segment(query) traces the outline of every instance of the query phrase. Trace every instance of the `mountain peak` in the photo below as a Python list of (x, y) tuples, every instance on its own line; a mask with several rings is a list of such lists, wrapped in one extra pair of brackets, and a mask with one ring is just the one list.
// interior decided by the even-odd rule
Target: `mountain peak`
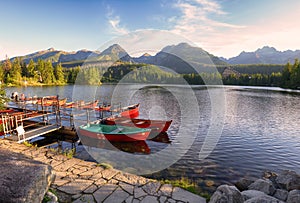
[(257, 52), (278, 52), (274, 47), (266, 46), (265, 46), (261, 48), (256, 51)]
[(147, 53), (145, 53), (141, 56), (146, 57), (150, 57), (151, 55)]
[(300, 52), (299, 50), (293, 51), (289, 50), (285, 51), (278, 51), (276, 48), (268, 46), (262, 46), (264, 47), (260, 48), (253, 52), (241, 52), (238, 56), (230, 58), (225, 61), (231, 64), (286, 64), (287, 62), (296, 58), (300, 58)]
[(103, 55), (115, 54), (119, 55), (121, 53), (126, 53), (126, 52), (121, 46), (117, 44), (114, 44), (110, 46), (101, 53)]
[(48, 48), (47, 51), (51, 52), (56, 50), (52, 47), (50, 48)]

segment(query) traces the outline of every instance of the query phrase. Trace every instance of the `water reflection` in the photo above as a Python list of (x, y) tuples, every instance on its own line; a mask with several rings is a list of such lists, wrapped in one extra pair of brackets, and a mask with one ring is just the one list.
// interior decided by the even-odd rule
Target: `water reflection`
[(129, 153), (133, 153), (150, 154), (151, 151), (149, 147), (145, 141), (127, 142), (110, 142), (107, 140), (102, 140), (90, 138), (82, 136), (81, 135), (81, 140), (80, 144), (84, 145), (86, 147), (91, 147), (98, 148), (115, 151), (121, 151)]
[(59, 151), (65, 151), (64, 147), (65, 143), (71, 144), (71, 148), (76, 150), (82, 147), (88, 147), (88, 151), (91, 147), (96, 148), (115, 151), (120, 151), (128, 153), (132, 153), (149, 154), (151, 153), (151, 149), (147, 143), (148, 142), (152, 142), (170, 144), (171, 140), (166, 132), (164, 132), (151, 139), (146, 141), (126, 142), (111, 142), (107, 140), (102, 140), (81, 136), (79, 140), (78, 135), (73, 135), (59, 134), (59, 133), (48, 135), (42, 138), (42, 137), (31, 142), (38, 147), (57, 147)]
[[(199, 151), (202, 145), (210, 123), (211, 104), (206, 88), (195, 86), (194, 91), (199, 103), (200, 115), (200, 127), (197, 133), (197, 138), (184, 156), (174, 164), (166, 169), (154, 174), (149, 174), (149, 177), (160, 179), (166, 178), (171, 179), (179, 179), (184, 176), (194, 181), (202, 188), (209, 181), (214, 181), (214, 186), (209, 190), (212, 191), (220, 184), (232, 184), (242, 177), (246, 176), (251, 177), (259, 177), (264, 170), (278, 170), (288, 169), (295, 170), (300, 174), (300, 126), (299, 122), (300, 118), (300, 95), (297, 91), (292, 94), (287, 92), (275, 91), (271, 88), (259, 89), (252, 90), (248, 88), (238, 87), (226, 87), (226, 119), (224, 129), (221, 137), (214, 151), (209, 157), (202, 161), (198, 160)], [(177, 139), (180, 136), (186, 140), (191, 139), (191, 134), (195, 132), (178, 135), (178, 128), (183, 120), (178, 103), (172, 94), (164, 89), (159, 87), (155, 87), (139, 90), (139, 87), (134, 85), (128, 85), (127, 88), (137, 93), (131, 98), (131, 103), (140, 103), (140, 117), (144, 118), (159, 119), (163, 116), (173, 120), (167, 136), (163, 135), (152, 140), (147, 140), (146, 143), (150, 150), (150, 154), (135, 152), (140, 154), (145, 157), (154, 153), (162, 151), (169, 145), (177, 146), (175, 148), (182, 148), (186, 147)], [(65, 93), (61, 97), (72, 97), (72, 86), (66, 86), (61, 89), (49, 88), (30, 88), (19, 90), (12, 88), (8, 93), (15, 91), (23, 92), (26, 91), (32, 95), (46, 93), (56, 94)], [(98, 99), (109, 98), (114, 88), (114, 85), (104, 85), (99, 87), (96, 94)], [(76, 145), (77, 157), (87, 160), (93, 160), (82, 145)], [(113, 166), (119, 169), (128, 166), (117, 160), (107, 158), (107, 161), (116, 162)], [(169, 87), (179, 92), (184, 92), (186, 87)], [(166, 153), (158, 159), (171, 158), (173, 154)], [(160, 106), (165, 110), (165, 114), (154, 108), (154, 106)], [(63, 147), (71, 148), (72, 142), (64, 142)], [(99, 150), (95, 150), (102, 158), (105, 154), (99, 154)], [(194, 125), (193, 121), (191, 116), (190, 125)], [(218, 94), (218, 87), (213, 90)], [(95, 147), (90, 147), (94, 149), (100, 149)], [(125, 154), (130, 153), (128, 149)], [(134, 168), (134, 164), (130, 167)]]

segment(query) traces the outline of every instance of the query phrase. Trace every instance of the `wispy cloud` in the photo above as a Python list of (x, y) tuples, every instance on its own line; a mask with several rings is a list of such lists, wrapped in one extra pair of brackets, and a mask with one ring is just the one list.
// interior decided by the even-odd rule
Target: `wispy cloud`
[(210, 32), (216, 32), (223, 29), (237, 29), (244, 28), (244, 26), (236, 25), (227, 23), (220, 21), (215, 20), (210, 17), (212, 15), (217, 15), (222, 16), (227, 14), (223, 11), (221, 7), (218, 3), (214, 1), (202, 0), (182, 0), (174, 4), (174, 7), (178, 8), (182, 14), (172, 31), (178, 34), (181, 34), (189, 36), (193, 36), (197, 35), (200, 36), (205, 33), (205, 35), (210, 34), (215, 34)]
[(127, 34), (129, 33), (128, 29), (120, 24), (121, 22), (120, 16), (114, 14), (114, 10), (109, 6), (107, 6), (107, 12), (106, 16), (108, 20), (108, 22), (113, 33), (117, 35), (122, 35)]
[[(223, 21), (228, 14), (223, 10), (221, 4), (214, 0), (178, 0), (173, 6), (181, 12), (180, 17), (176, 18), (177, 21), (171, 31), (175, 33), (186, 37), (190, 40), (194, 42), (203, 48), (210, 50), (215, 49), (216, 46), (221, 46), (225, 43), (229, 44), (234, 42), (235, 38), (233, 37), (224, 41), (224, 34), (229, 32), (233, 34), (238, 32), (238, 31), (246, 28), (246, 26), (233, 24)], [(223, 38), (223, 42), (220, 44), (216, 44), (221, 42)]]

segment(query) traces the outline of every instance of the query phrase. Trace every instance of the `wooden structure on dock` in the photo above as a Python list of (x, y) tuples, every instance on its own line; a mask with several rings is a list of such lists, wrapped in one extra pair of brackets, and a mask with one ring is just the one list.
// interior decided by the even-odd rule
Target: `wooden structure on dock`
[[(1, 114), (3, 137), (10, 140), (16, 141), (19, 143), (26, 141), (57, 130), (61, 128), (62, 126), (59, 107), (58, 102), (54, 102), (50, 105), (46, 106), (43, 105), (44, 97), (39, 100), (43, 103), (39, 104), (32, 104), (29, 106), (25, 103), (18, 102), (14, 102), (11, 107), (14, 111), (10, 113)], [(59, 101), (58, 98), (57, 96), (57, 101)]]
[(66, 134), (71, 134), (76, 135), (76, 126), (84, 125), (90, 123), (98, 122), (102, 119), (113, 115), (113, 113), (121, 115), (132, 108), (131, 106), (121, 108), (121, 104), (115, 106), (118, 107), (111, 111), (110, 106), (108, 111), (104, 107), (109, 107), (104, 104), (97, 107), (98, 101), (86, 103), (82, 100), (82, 104), (77, 102), (69, 102), (77, 105), (69, 105), (66, 101), (66, 99), (60, 100), (58, 96), (47, 96), (45, 97), (36, 97), (29, 99), (22, 99), (24, 100), (15, 99), (10, 103), (9, 108), (12, 110), (8, 112), (1, 112), (1, 121), (0, 125), (2, 128), (2, 137), (0, 134), (0, 137), (21, 143), (55, 131)]

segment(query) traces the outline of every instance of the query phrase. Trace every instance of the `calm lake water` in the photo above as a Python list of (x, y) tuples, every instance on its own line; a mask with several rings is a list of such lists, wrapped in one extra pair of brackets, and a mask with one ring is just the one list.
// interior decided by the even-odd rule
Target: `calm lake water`
[[(158, 172), (146, 175), (149, 177), (161, 179), (165, 178), (174, 179), (185, 177), (193, 181), (206, 191), (214, 191), (218, 185), (225, 183), (234, 183), (242, 177), (259, 177), (266, 170), (279, 171), (283, 169), (291, 169), (300, 172), (300, 92), (294, 92), (282, 91), (278, 88), (237, 87), (209, 88), (212, 93), (217, 95), (224, 89), (226, 98), (225, 105), (226, 109), (223, 130), (220, 138), (212, 153), (205, 160), (199, 160), (199, 153), (210, 126), (211, 108), (209, 93), (205, 87), (193, 86), (193, 90), (198, 102), (199, 114), (199, 119), (193, 118), (194, 114), (188, 117), (182, 115), (183, 108), (179, 105), (177, 95), (185, 96), (187, 87), (181, 86), (170, 86), (166, 88), (155, 86), (145, 88), (135, 85), (126, 85), (127, 93), (114, 95), (114, 85), (103, 85), (99, 87), (80, 86), (73, 92), (73, 86), (45, 87), (7, 88), (7, 95), (14, 91), (22, 92), (28, 95), (58, 95), (62, 98), (66, 97), (70, 100), (72, 98), (89, 100), (98, 99), (109, 103), (112, 96), (124, 104), (140, 103), (140, 117), (156, 119), (172, 119), (173, 122), (168, 132), (168, 136), (164, 135), (163, 142), (146, 141), (146, 143), (142, 143), (142, 148), (149, 147), (150, 155), (137, 150), (135, 153), (146, 158), (152, 154), (161, 153), (157, 159), (164, 159), (173, 158), (172, 153), (164, 152), (167, 147), (171, 146), (184, 152), (177, 162), (167, 168)], [(111, 163), (116, 168), (125, 169), (129, 171), (139, 171), (138, 165), (131, 163), (130, 167), (125, 163), (119, 160), (110, 160), (108, 156), (103, 159)], [(96, 152), (93, 147), (85, 148), (78, 144), (76, 157), (93, 160), (86, 151)], [(184, 123), (190, 123), (190, 133), (187, 129), (184, 134), (178, 132), (178, 128)], [(192, 139), (194, 133), (192, 125), (196, 125), (195, 120), (199, 121), (195, 139)], [(213, 187), (206, 187), (207, 181), (214, 181)], [(69, 143), (63, 143), (64, 147), (70, 147)], [(185, 140), (191, 144), (191, 146), (185, 144)], [(129, 150), (133, 146), (124, 146)]]

